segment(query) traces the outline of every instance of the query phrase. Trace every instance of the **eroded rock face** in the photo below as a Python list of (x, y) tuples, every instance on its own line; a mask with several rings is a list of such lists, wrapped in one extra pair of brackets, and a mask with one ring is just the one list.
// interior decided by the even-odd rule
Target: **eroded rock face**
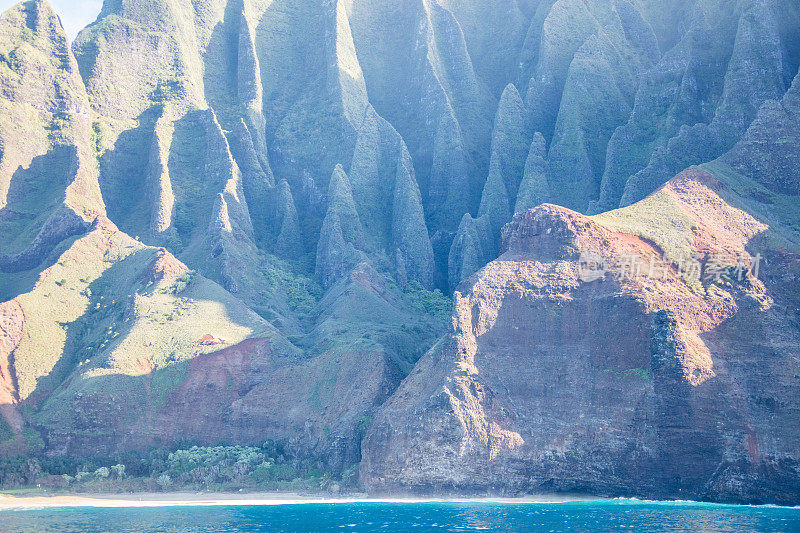
[[(785, 355), (797, 347), (798, 267), (796, 196), (798, 192), (798, 82), (800, 15), (795, 0), (281, 0), (111, 0), (71, 46), (46, 0), (26, 0), (0, 17), (0, 302), (0, 352), (0, 436), (0, 455), (26, 452), (22, 428), (42, 434), (48, 454), (105, 454), (171, 444), (182, 435), (207, 443), (256, 443), (271, 437), (342, 470), (359, 461), (363, 427), (444, 329), (442, 295), (425, 289), (456, 289), (453, 331), (421, 363), (386, 406), (365, 443), (364, 480), (369, 488), (538, 490), (561, 489), (703, 497), (782, 500), (795, 492), (796, 365)], [(683, 276), (629, 280), (623, 256), (667, 256), (673, 275), (682, 256), (758, 252), (772, 268), (736, 284), (689, 282)], [(544, 202), (592, 213), (640, 200), (689, 165), (702, 163), (729, 152), (705, 167), (719, 180), (693, 169), (639, 204), (590, 219)]]
[[(558, 490), (645, 497), (706, 498), (729, 501), (797, 501), (800, 491), (797, 450), (800, 433), (793, 425), (799, 402), (786, 388), (799, 384), (795, 355), (800, 347), (800, 332), (790, 299), (769, 280), (783, 276), (779, 271), (695, 283), (679, 272), (667, 245), (616, 229), (610, 217), (594, 220), (560, 207), (545, 205), (517, 215), (503, 231), (503, 254), (471, 278), (454, 295), (453, 332), (429, 352), (381, 410), (363, 443), (362, 481), (369, 490), (429, 490), (534, 492)], [(691, 218), (685, 236), (699, 258), (742, 256), (769, 227), (722, 199), (731, 192), (706, 172), (692, 171), (679, 176), (658, 192)], [(656, 217), (651, 206), (644, 205), (644, 215), (622, 210), (619, 218)], [(667, 270), (651, 276), (649, 269), (665, 253)], [(641, 275), (635, 275), (630, 257), (641, 261)], [(771, 341), (780, 330), (781, 346)]]
[(0, 413), (14, 434), (19, 434), (23, 426), (23, 419), (16, 406), (18, 400), (16, 376), (14, 370), (14, 352), (19, 345), (23, 334), (25, 318), (23, 310), (16, 301), (11, 301), (0, 304)]
[(101, 199), (93, 152), (90, 145), (91, 109), (76, 61), (57, 16), (45, 1), (29, 0), (6, 11), (0, 21), (0, 55), (6, 58), (0, 71), (0, 214), (0, 234), (4, 240), (0, 252), (0, 272), (16, 273), (37, 267), (62, 240), (86, 231), (96, 217), (106, 212)]

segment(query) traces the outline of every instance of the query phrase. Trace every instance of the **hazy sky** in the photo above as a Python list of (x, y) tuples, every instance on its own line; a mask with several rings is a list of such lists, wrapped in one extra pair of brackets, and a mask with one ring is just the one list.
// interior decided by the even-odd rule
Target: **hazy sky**
[[(63, 25), (71, 41), (83, 27), (94, 21), (99, 13), (102, 6), (102, 0), (49, 0), (50, 4), (60, 17)], [(0, 0), (0, 11), (4, 11), (16, 4), (19, 0)]]

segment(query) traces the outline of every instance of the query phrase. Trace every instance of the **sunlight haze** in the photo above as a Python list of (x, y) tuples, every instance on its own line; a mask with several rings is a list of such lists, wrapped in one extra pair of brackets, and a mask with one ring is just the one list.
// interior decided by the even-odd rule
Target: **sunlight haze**
[[(90, 23), (94, 21), (99, 13), (102, 6), (102, 0), (49, 0), (50, 4), (59, 16), (67, 34), (70, 40), (74, 39), (78, 32)], [(3, 12), (19, 2), (12, 0), (0, 0), (0, 11)]]

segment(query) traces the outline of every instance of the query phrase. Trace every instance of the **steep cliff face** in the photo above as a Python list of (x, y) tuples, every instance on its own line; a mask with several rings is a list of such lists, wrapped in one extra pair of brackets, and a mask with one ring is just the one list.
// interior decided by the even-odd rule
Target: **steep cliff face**
[[(121, 440), (109, 445), (109, 439), (123, 428), (132, 437), (129, 421), (142, 413), (135, 407), (142, 381), (161, 374), (165, 368), (183, 364), (186, 360), (220, 349), (215, 344), (197, 342), (205, 336), (220, 340), (223, 346), (237, 343), (251, 336), (275, 338), (273, 342), (285, 353), (293, 354), (291, 345), (263, 320), (216, 284), (195, 274), (165, 250), (145, 246), (121, 232), (109, 220), (100, 218), (90, 231), (76, 240), (41, 273), (33, 288), (5, 304), (8, 313), (3, 314), (2, 328), (9, 334), (2, 357), (7, 360), (13, 401), (8, 404), (36, 413), (24, 423), (41, 428), (53, 444), (72, 455), (127, 446)], [(110, 409), (101, 416), (83, 416), (83, 404), (102, 412), (109, 396), (126, 399), (126, 408)], [(93, 436), (89, 443), (75, 443), (74, 433)]]
[[(0, 366), (3, 451), (11, 455), (28, 451), (23, 434), (41, 434), (48, 455), (102, 455), (166, 445), (188, 437), (207, 444), (230, 442), (261, 444), (268, 437), (340, 471), (358, 462), (362, 421), (386, 398), (442, 328), (443, 319), (419, 308), (415, 297), (444, 299), (424, 288), (434, 285), (432, 253), (410, 156), (399, 134), (368, 105), (343, 6), (297, 5), (287, 11), (297, 32), (290, 43), (281, 41), (277, 11), (247, 2), (156, 2), (107, 2), (98, 20), (75, 40), (76, 61), (57, 18), (44, 1), (26, 2), (3, 15), (2, 101), (7, 117), (0, 122), (4, 174), (1, 235), (7, 243), (0, 268), (2, 303)], [(293, 116), (280, 116), (274, 75), (288, 58), (279, 54), (308, 29), (301, 16), (311, 16), (318, 38), (311, 45), (329, 68), (304, 95), (292, 93)], [(321, 252), (317, 279), (311, 249), (324, 247), (314, 213), (327, 210), (343, 217), (347, 237), (358, 246), (357, 262)], [(335, 167), (345, 179), (331, 191), (314, 173), (328, 163), (317, 158), (322, 152), (348, 166), (353, 187), (340, 164)], [(275, 150), (314, 162), (314, 166), (277, 166), (283, 173), (275, 179), (266, 142)], [(299, 140), (292, 137), (298, 121), (321, 125), (332, 108), (335, 125)], [(364, 222), (357, 239), (352, 238), (348, 216)]]
[[(104, 214), (93, 151), (90, 140), (92, 123), (90, 107), (78, 67), (57, 17), (45, 1), (28, 1), (4, 13), (0, 22), (0, 54), (4, 59), (0, 68), (0, 197), (0, 234), (3, 238), (3, 248), (0, 254), (0, 272), (17, 273), (37, 267), (62, 240), (86, 230), (96, 216)], [(10, 288), (0, 293), (0, 299), (7, 299), (14, 290)]]
[[(96, 124), (101, 186), (110, 217), (127, 233), (138, 236), (150, 244), (166, 246), (249, 303), (256, 303), (260, 261), (247, 196), (263, 203), (274, 182), (265, 151), (259, 89), (253, 87), (257, 64), (247, 62), (250, 31), (243, 4), (226, 6), (219, 2), (204, 2), (202, 18), (187, 2), (158, 1), (107, 3), (97, 22), (79, 35), (74, 46), (92, 107), (97, 115)], [(264, 235), (265, 214), (257, 207), (258, 236)], [(225, 105), (209, 106), (219, 100)]]
[[(518, 87), (525, 95), (526, 113), (514, 121), (529, 141), (538, 133), (545, 142), (545, 152), (525, 174), (537, 176), (523, 188), (502, 191), (490, 165), (482, 196), (498, 199), (506, 194), (511, 205), (533, 207), (544, 200), (585, 213), (596, 213), (639, 201), (686, 167), (715, 159), (731, 149), (742, 138), (763, 103), (783, 97), (798, 69), (797, 33), (800, 22), (796, 5), (784, 1), (722, 3), (708, 0), (684, 2), (570, 2), (540, 2), (520, 54)], [(509, 128), (509, 117), (501, 100), (494, 128), (491, 157), (495, 158), (497, 134)], [(448, 264), (466, 262), (459, 255), (464, 237), (457, 234), (451, 246)], [(499, 242), (499, 226), (511, 220), (494, 207), (495, 229), (486, 239)], [(510, 152), (518, 141), (508, 137), (501, 151)], [(671, 18), (681, 20), (667, 29), (662, 25)], [(514, 177), (517, 183), (523, 178), (519, 169)], [(449, 278), (451, 289), (461, 280)]]
[[(800, 12), (792, 0), (510, 0), (106, 0), (99, 17), (70, 44), (45, 0), (29, 0), (4, 13), (0, 21), (0, 431), (0, 455), (29, 453), (25, 435), (41, 434), (46, 455), (106, 454), (172, 444), (182, 435), (204, 444), (277, 441), (340, 472), (361, 461), (362, 480), (370, 489), (569, 490), (650, 495), (743, 500), (797, 501), (796, 415), (797, 275)], [(713, 281), (692, 279), (680, 261), (699, 254), (701, 267), (717, 267)], [(735, 276), (743, 252), (763, 255), (761, 275)], [(452, 330), (416, 363), (446, 330), (447, 300), (437, 289), (455, 292)], [(629, 276), (634, 254), (663, 276)], [(737, 264), (712, 262), (718, 256), (736, 257)]]
[[(468, 281), (454, 295), (453, 333), (430, 351), (380, 412), (363, 444), (362, 480), (372, 490), (540, 491), (545, 490), (587, 491), (609, 495), (706, 498), (735, 501), (795, 501), (798, 496), (796, 451), (800, 435), (790, 426), (800, 406), (790, 390), (799, 383), (795, 355), (800, 346), (795, 303), (780, 281), (788, 275), (780, 261), (754, 275), (730, 276), (750, 249), (765, 252), (763, 236), (771, 229), (728, 201), (730, 188), (701, 170), (684, 173), (641, 204), (594, 220), (548, 204), (520, 214), (504, 230), (504, 253)], [(720, 263), (720, 277), (689, 278), (680, 249), (700, 255), (698, 261)], [(747, 258), (743, 270), (755, 271)], [(634, 233), (639, 226), (653, 233)]]
[[(798, 232), (796, 209), (780, 208), (795, 198), (775, 191), (791, 189), (791, 171), (780, 185), (769, 179), (775, 169), (790, 165), (795, 153), (779, 148), (792, 140), (798, 124), (793, 112), (797, 80), (781, 101), (764, 103), (756, 121), (728, 154), (706, 166), (687, 170), (638, 204), (591, 218), (548, 204), (520, 213), (503, 230), (503, 254), (461, 285), (454, 295), (453, 332), (431, 350), (381, 410), (363, 444), (362, 481), (373, 490), (408, 489), (479, 491), (502, 489), (512, 491), (571, 490), (616, 495), (705, 498), (734, 501), (797, 501), (797, 432), (785, 427), (798, 413), (798, 400), (790, 391), (798, 383), (795, 355), (800, 347), (796, 291)], [(774, 117), (769, 142), (763, 140), (766, 117)]]
[(360, 425), (393, 390), (415, 360), (415, 335), (400, 330), (425, 331), (432, 327), (418, 311), (411, 311), (401, 295), (370, 267), (363, 266), (334, 286), (318, 308), (317, 328), (303, 341), (316, 343), (301, 350), (271, 325), (220, 286), (189, 269), (165, 249), (146, 246), (130, 238), (105, 219), (99, 219), (91, 231), (77, 239), (40, 276), (33, 288), (0, 307), (0, 377), (2, 381), (1, 413), (13, 436), (2, 445), (6, 453), (25, 453), (23, 431), (37, 430), (48, 445), (49, 454), (72, 456), (104, 456), (127, 451), (143, 451), (189, 438), (208, 445), (224, 442), (259, 444), (270, 437), (302, 456), (318, 457), (331, 469), (339, 472), (360, 460)]
[[(800, 12), (787, 0), (743, 0), (732, 6), (712, 0), (671, 0), (667, 2), (513, 2), (499, 10), (479, 0), (464, 2), (255, 2), (248, 0), (155, 0), (108, 4), (98, 20), (78, 37), (75, 49), (101, 135), (100, 181), (111, 217), (125, 231), (171, 249), (190, 264), (204, 258), (199, 269), (251, 304), (257, 304), (261, 249), (292, 259), (317, 252), (319, 242), (330, 240), (328, 183), (337, 164), (347, 173), (366, 236), (364, 252), (396, 277), (451, 289), (461, 279), (451, 279), (452, 263), (464, 263), (458, 232), (464, 215), (491, 217), (488, 252), (478, 262), (481, 266), (495, 257), (500, 229), (519, 205), (543, 199), (584, 212), (598, 212), (641, 199), (684, 168), (719, 157), (741, 138), (763, 102), (783, 96), (800, 63)], [(284, 178), (302, 225), (275, 232), (283, 213), (269, 208), (278, 199), (286, 205), (287, 191), (275, 185)], [(219, 216), (230, 219), (237, 237), (203, 244), (197, 234)], [(206, 167), (215, 169), (216, 179), (198, 182), (197, 175)], [(274, 301), (268, 306), (283, 316), (289, 312)], [(224, 195), (227, 214), (219, 212), (218, 194)], [(226, 252), (208, 257), (220, 241)], [(146, 195), (128, 194), (143, 183)], [(535, 156), (527, 173), (526, 153)]]
[(645, 75), (636, 98), (637, 104), (627, 125), (616, 132), (609, 146), (598, 210), (629, 204), (645, 196), (666, 179), (690, 165), (714, 159), (729, 150), (740, 139), (764, 102), (782, 97), (798, 70), (797, 40), (800, 23), (800, 11), (795, 3), (778, 1), (733, 3), (699, 2), (693, 9), (689, 29), (680, 41)]

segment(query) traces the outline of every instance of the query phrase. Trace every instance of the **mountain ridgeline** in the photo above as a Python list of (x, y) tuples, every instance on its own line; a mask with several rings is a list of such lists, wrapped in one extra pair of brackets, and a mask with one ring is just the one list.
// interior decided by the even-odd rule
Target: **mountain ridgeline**
[[(26, 0), (2, 14), (0, 32), (0, 457), (95, 457), (173, 447), (180, 443), (258, 445), (270, 440), (339, 474), (358, 466), (359, 486), (372, 491), (513, 493), (550, 491), (726, 501), (800, 503), (800, 74), (800, 5), (791, 0), (105, 0), (100, 16), (70, 43), (46, 0)], [(620, 257), (663, 258), (663, 276), (630, 276)], [(717, 268), (719, 276), (691, 278), (682, 266), (687, 257)], [(588, 254), (608, 267), (598, 279), (582, 276)]]

